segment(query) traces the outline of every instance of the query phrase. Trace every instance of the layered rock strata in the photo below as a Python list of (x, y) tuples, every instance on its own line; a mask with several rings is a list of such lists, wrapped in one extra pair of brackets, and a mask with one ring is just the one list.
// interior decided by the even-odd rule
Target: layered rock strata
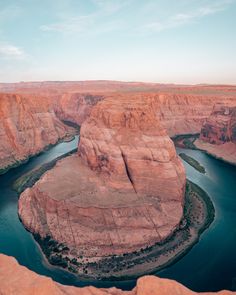
[(157, 92), (157, 93), (146, 92), (136, 93), (131, 92), (108, 93), (104, 92), (103, 94), (98, 94), (94, 93), (88, 94), (78, 93), (66, 94), (57, 99), (55, 105), (56, 113), (60, 119), (73, 122), (79, 125), (87, 118), (90, 113), (93, 106), (99, 101), (107, 97), (111, 97), (115, 100), (119, 100), (121, 97), (127, 100), (139, 97), (145, 100), (149, 99), (153, 101), (153, 107), (158, 117), (167, 131), (169, 136), (174, 136), (180, 134), (191, 134), (200, 133), (202, 125), (204, 122), (210, 115), (213, 109), (214, 104), (218, 102), (224, 101), (224, 104), (229, 106), (236, 103), (236, 98), (219, 96), (206, 95), (202, 95), (166, 93)]
[(131, 96), (143, 96), (156, 97), (157, 105), (156, 111), (168, 132), (169, 136), (173, 136), (179, 134), (200, 133), (203, 122), (211, 114), (214, 104), (222, 102), (226, 105), (235, 105), (236, 99), (236, 87), (224, 85), (177, 85), (150, 83), (134, 83), (114, 81), (60, 81), (50, 82), (27, 82), (7, 84), (0, 83), (0, 90), (35, 95), (47, 96), (51, 101), (59, 118), (68, 121), (68, 120), (80, 125), (90, 112), (92, 106), (101, 99), (110, 95), (117, 99), (117, 96), (125, 96), (127, 100)]
[(236, 143), (236, 106), (232, 107), (226, 106), (219, 104), (215, 106), (213, 111), (211, 115), (202, 126), (200, 138), (202, 140), (210, 143), (219, 145), (227, 142), (231, 142)]
[(236, 106), (232, 107), (227, 106), (220, 104), (215, 106), (213, 111), (211, 115), (205, 122), (202, 127), (200, 136), (199, 140), (195, 141), (195, 145), (199, 148), (204, 150), (218, 158), (220, 158), (228, 162), (236, 164)]
[(51, 278), (39, 275), (18, 264), (14, 258), (0, 254), (0, 295), (43, 295), (47, 294), (54, 295), (161, 295), (194, 295), (198, 294), (211, 295), (215, 294), (224, 295), (231, 295), (236, 294), (236, 292), (224, 291), (215, 293), (211, 292), (207, 293), (197, 293), (192, 291), (175, 281), (167, 279), (163, 279), (152, 276), (143, 277), (138, 280), (135, 288), (131, 291), (123, 291), (115, 288), (105, 289), (98, 289), (94, 287), (87, 287), (81, 288), (69, 286), (65, 286), (53, 281)]
[(39, 234), (43, 238), (48, 236), (72, 249), (75, 256), (100, 257), (131, 252), (153, 244), (164, 239), (172, 233), (178, 226), (183, 214), (183, 207), (186, 177), (183, 164), (177, 155), (173, 144), (157, 117), (153, 108), (153, 100), (149, 98), (145, 100), (137, 97), (129, 100), (120, 98), (119, 100), (107, 99), (100, 102), (94, 107), (90, 116), (82, 126), (79, 147), (79, 156), (75, 155), (58, 162), (55, 168), (49, 171), (31, 188), (22, 193), (19, 203), (19, 213), (24, 224), (31, 232)]
[(55, 101), (54, 108), (56, 114), (60, 120), (74, 123), (80, 126), (85, 120), (89, 115), (93, 106), (97, 104), (96, 103), (104, 98), (104, 96), (96, 94), (92, 94), (72, 93), (66, 93), (68, 94), (64, 94)]
[(43, 150), (47, 146), (55, 143), (66, 135), (68, 131), (67, 127), (56, 117), (54, 111), (51, 109), (49, 100), (45, 98), (30, 97), (14, 94), (0, 94), (0, 172), (4, 172), (8, 168), (15, 165), (31, 156), (36, 154)]
[[(174, 136), (180, 134), (193, 134), (200, 133), (202, 125), (206, 118), (211, 114), (214, 104), (222, 99), (222, 97), (212, 96), (206, 95), (176, 94), (162, 94), (158, 95), (156, 111), (165, 128), (166, 128), (169, 136)], [(231, 99), (227, 98), (224, 98), (226, 104), (231, 104)]]

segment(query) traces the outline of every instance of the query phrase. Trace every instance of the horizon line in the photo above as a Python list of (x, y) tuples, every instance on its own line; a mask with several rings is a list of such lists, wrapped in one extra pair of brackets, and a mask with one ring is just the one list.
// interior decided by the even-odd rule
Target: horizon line
[(190, 84), (171, 82), (158, 82), (148, 81), (130, 80), (126, 80), (100, 79), (88, 79), (84, 80), (30, 80), (26, 81), (22, 80), (23, 81), (7, 82), (1, 82), (0, 80), (0, 84), (9, 84), (38, 83), (71, 83), (90, 82), (106, 82), (113, 83), (111, 82), (120, 83), (135, 83), (146, 84), (165, 85), (184, 86), (222, 86), (220, 87), (235, 86), (236, 88), (236, 82), (234, 83), (204, 83), (206, 82), (198, 83), (190, 83)]

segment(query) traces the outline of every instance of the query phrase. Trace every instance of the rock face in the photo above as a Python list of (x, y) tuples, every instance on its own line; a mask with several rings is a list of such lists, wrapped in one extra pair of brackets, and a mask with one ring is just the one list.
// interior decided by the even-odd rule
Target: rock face
[(64, 243), (79, 256), (100, 257), (131, 252), (153, 244), (164, 239), (173, 232), (180, 222), (183, 212), (183, 202), (186, 178), (183, 164), (177, 155), (173, 144), (154, 112), (152, 99), (145, 100), (137, 98), (131, 99), (107, 99), (100, 102), (94, 107), (90, 116), (82, 126), (79, 147), (79, 154), (67, 158), (57, 163), (56, 167), (49, 171), (31, 188), (22, 193), (19, 203), (19, 213), (24, 224), (31, 232), (38, 233), (42, 237), (51, 236), (54, 240)]
[(50, 144), (55, 144), (58, 140), (66, 135), (68, 129), (56, 118), (54, 111), (51, 110), (49, 100), (45, 98), (28, 97), (14, 94), (0, 94), (0, 171), (4, 171), (7, 168), (41, 151)]
[(104, 92), (103, 94), (98, 94), (94, 93), (88, 94), (79, 93), (65, 94), (55, 100), (55, 108), (56, 113), (61, 120), (71, 121), (79, 125), (87, 118), (90, 113), (92, 108), (97, 102), (106, 98), (107, 97), (112, 97), (115, 101), (121, 99), (121, 98), (127, 100), (138, 98), (146, 100), (152, 100), (153, 107), (158, 117), (167, 131), (169, 136), (174, 136), (180, 134), (189, 134), (200, 133), (203, 122), (204, 123), (205, 119), (209, 117), (212, 111), (214, 104), (223, 100), (226, 105), (231, 103), (232, 99), (220, 96), (199, 95), (187, 94), (163, 93), (135, 93), (131, 92), (108, 93)]
[(230, 107), (222, 105), (216, 105), (213, 110), (212, 114), (211, 115), (206, 121), (203, 125), (201, 131), (200, 139), (206, 142), (219, 145), (227, 142), (231, 142), (236, 143), (236, 106), (234, 107)]
[(11, 83), (8, 84), (0, 83), (0, 91), (14, 92), (35, 95), (35, 94), (48, 97), (54, 106), (56, 112), (60, 119), (73, 122), (80, 125), (91, 111), (91, 106), (100, 100), (112, 94), (115, 100), (120, 96), (124, 96), (127, 100), (134, 96), (155, 97), (156, 103), (156, 112), (168, 132), (169, 137), (179, 134), (200, 133), (202, 125), (205, 119), (209, 117), (212, 111), (214, 104), (222, 102), (226, 105), (231, 105), (236, 103), (236, 87), (224, 85), (199, 85), (193, 86), (150, 83), (136, 83), (113, 81), (67, 81), (55, 82), (33, 82)]
[(56, 100), (54, 108), (57, 116), (62, 120), (65, 121), (72, 122), (80, 126), (89, 115), (93, 106), (99, 101), (103, 99), (103, 95), (91, 94), (69, 93), (63, 95)]
[[(211, 114), (214, 103), (222, 98), (214, 96), (202, 95), (180, 94), (159, 94), (158, 97), (158, 101), (156, 111), (161, 120), (169, 135), (170, 136), (174, 136), (180, 134), (191, 134), (200, 133), (201, 128), (204, 121), (207, 117)], [(228, 99), (225, 98), (225, 101), (228, 102)]]
[(196, 146), (219, 158), (223, 159), (228, 162), (236, 164), (236, 106), (232, 107), (227, 106), (220, 104), (215, 106), (213, 111), (211, 115), (205, 122), (202, 127), (200, 138), (195, 143)]
[[(195, 295), (199, 293), (193, 292), (177, 282), (152, 276), (148, 276), (141, 278), (137, 281), (137, 286), (131, 291), (123, 291), (115, 288), (105, 289), (98, 289), (94, 287), (88, 287), (80, 288), (69, 286), (65, 286), (53, 281), (52, 279), (44, 276), (41, 276), (29, 270), (25, 266), (20, 266), (14, 258), (0, 254), (0, 295), (44, 295), (48, 294), (53, 295), (171, 295)], [(231, 295), (236, 294), (236, 292), (224, 291), (216, 293), (203, 293), (201, 294), (210, 295), (216, 294), (223, 295)]]

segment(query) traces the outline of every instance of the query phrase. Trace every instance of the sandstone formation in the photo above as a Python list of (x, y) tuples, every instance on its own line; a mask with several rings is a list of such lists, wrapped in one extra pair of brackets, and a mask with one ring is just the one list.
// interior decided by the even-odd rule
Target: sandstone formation
[(214, 107), (212, 114), (209, 118), (208, 117), (201, 130), (201, 132), (200, 139), (204, 141), (208, 142), (212, 144), (218, 144), (216, 145), (222, 144), (227, 142), (231, 142), (236, 143), (236, 106), (234, 107), (230, 107), (219, 104)]
[(48, 99), (44, 98), (30, 97), (14, 94), (0, 94), (0, 173), (6, 171), (4, 170), (26, 159), (30, 156), (37, 154), (50, 144), (55, 144), (59, 139), (64, 137), (67, 133), (67, 127), (64, 126), (55, 115), (54, 111), (50, 109), (50, 103)]
[(224, 97), (220, 96), (188, 94), (180, 93), (182, 94), (155, 92), (122, 92), (108, 93), (104, 90), (103, 94), (93, 93), (89, 94), (77, 93), (71, 93), (65, 94), (55, 100), (55, 106), (54, 108), (58, 117), (62, 120), (70, 121), (79, 125), (85, 120), (90, 113), (92, 108), (98, 101), (108, 97), (112, 97), (114, 101), (121, 99), (128, 100), (137, 98), (147, 100), (152, 100), (153, 107), (158, 117), (167, 131), (169, 136), (174, 136), (180, 134), (191, 134), (200, 133), (203, 122), (204, 123), (205, 119), (209, 117), (212, 111), (214, 104), (223, 100), (225, 105), (230, 105), (235, 101), (236, 104), (236, 98)]
[(236, 102), (236, 98), (224, 97), (220, 96), (187, 94), (164, 93), (160, 92), (156, 93), (150, 92), (122, 92), (108, 93), (104, 91), (103, 94), (99, 94), (93, 93), (89, 94), (77, 93), (65, 94), (55, 100), (55, 106), (54, 108), (58, 117), (62, 120), (70, 121), (79, 125), (85, 120), (90, 113), (93, 106), (99, 101), (109, 97), (115, 101), (121, 99), (129, 101), (131, 99), (142, 99), (145, 101), (152, 100), (152, 106), (156, 114), (166, 129), (169, 136), (174, 136), (180, 134), (191, 134), (200, 133), (203, 122), (204, 123), (205, 119), (209, 117), (212, 111), (214, 104), (223, 100), (225, 105), (231, 105)]
[(202, 127), (200, 136), (199, 140), (195, 141), (195, 145), (199, 148), (204, 150), (211, 154), (228, 162), (236, 164), (236, 106), (232, 107), (227, 106), (220, 104), (215, 106), (213, 111), (211, 115), (205, 122)]
[(57, 116), (60, 120), (74, 123), (80, 126), (82, 123), (89, 115), (93, 106), (99, 101), (103, 99), (102, 95), (91, 94), (73, 93), (66, 93), (68, 94), (64, 94), (55, 101), (54, 108), (55, 112)]
[(211, 114), (214, 104), (218, 101), (224, 100), (225, 105), (231, 105), (234, 101), (236, 104), (236, 96), (233, 98), (221, 97), (205, 95), (177, 94), (160, 94), (158, 97), (158, 106), (156, 111), (163, 123), (168, 132), (169, 136), (174, 136), (180, 134), (191, 134), (200, 133), (202, 125), (206, 118)]
[(91, 107), (97, 101), (107, 96), (113, 95), (114, 99), (120, 96), (124, 96), (127, 100), (133, 96), (156, 97), (156, 112), (168, 132), (169, 137), (179, 134), (200, 133), (203, 122), (211, 114), (214, 104), (222, 102), (226, 105), (235, 105), (236, 101), (236, 87), (228, 85), (194, 85), (196, 86), (151, 83), (108, 81), (61, 81), (50, 82), (32, 82), (10, 83), (8, 84), (0, 83), (0, 90), (10, 92), (15, 92), (46, 96), (50, 99), (55, 108), (56, 112), (61, 119), (71, 121), (80, 125), (86, 117), (86, 115), (90, 113)]
[(183, 165), (176, 153), (173, 143), (157, 118), (153, 106), (155, 102), (152, 98), (134, 97), (127, 100), (124, 96), (116, 100), (109, 98), (98, 103), (93, 109), (90, 116), (83, 124), (81, 130), (79, 149), (79, 155), (72, 156), (58, 162), (55, 168), (48, 172), (31, 188), (22, 193), (19, 203), (19, 214), (24, 224), (31, 232), (39, 234), (43, 237), (49, 236), (68, 247), (75, 257), (100, 257), (131, 252), (153, 244), (164, 239), (172, 233), (179, 224), (183, 213), (183, 201), (185, 189), (185, 173)]
[(236, 294), (236, 292), (224, 291), (215, 293), (211, 292), (207, 293), (197, 293), (190, 290), (177, 282), (167, 279), (163, 279), (152, 276), (141, 277), (137, 282), (137, 286), (131, 291), (123, 291), (115, 288), (105, 289), (98, 289), (94, 287), (87, 287), (81, 288), (69, 286), (65, 286), (53, 281), (51, 278), (39, 275), (18, 264), (16, 260), (12, 257), (10, 257), (0, 254), (0, 295), (44, 295), (48, 294), (53, 295), (171, 295), (194, 295), (198, 294), (211, 295), (215, 294), (224, 295), (231, 295)]

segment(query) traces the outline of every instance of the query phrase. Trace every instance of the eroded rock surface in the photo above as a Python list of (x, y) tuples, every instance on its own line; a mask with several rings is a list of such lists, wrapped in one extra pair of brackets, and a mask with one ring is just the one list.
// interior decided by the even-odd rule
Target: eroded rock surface
[(220, 104), (215, 106), (213, 111), (211, 115), (205, 122), (202, 127), (200, 138), (194, 143), (197, 147), (207, 151), (209, 153), (228, 162), (236, 164), (236, 106), (227, 106)]
[(236, 87), (228, 85), (178, 85), (151, 83), (108, 81), (53, 81), (51, 82), (33, 82), (11, 83), (5, 84), (0, 82), (0, 90), (3, 91), (45, 96), (49, 98), (54, 106), (56, 112), (61, 119), (70, 121), (80, 125), (90, 112), (92, 105), (101, 99), (111, 95), (116, 99), (120, 96), (125, 96), (127, 100), (133, 96), (156, 97), (156, 112), (168, 132), (169, 137), (179, 134), (200, 133), (202, 125), (205, 119), (210, 116), (214, 105), (221, 102), (225, 105), (231, 105), (236, 102)]
[(211, 113), (214, 105), (217, 101), (224, 100), (225, 104), (230, 103), (232, 99), (215, 96), (203, 95), (181, 94), (174, 94), (162, 94), (158, 95), (158, 102), (157, 106), (156, 111), (168, 132), (169, 136), (174, 136), (180, 134), (191, 134), (200, 133), (202, 125), (205, 120)]
[(55, 115), (54, 111), (50, 107), (50, 103), (48, 99), (44, 98), (38, 98), (34, 96), (26, 96), (14, 94), (0, 94), (0, 172), (11, 166), (16, 164), (21, 161), (26, 159), (31, 156), (40, 152), (47, 146), (51, 144), (55, 144), (58, 140), (66, 135), (68, 130)]
[(60, 120), (74, 123), (80, 126), (85, 120), (89, 115), (93, 106), (99, 101), (103, 99), (105, 97), (102, 95), (94, 94), (72, 93), (66, 93), (68, 94), (64, 94), (55, 101), (54, 107), (56, 114), (60, 119)]
[(206, 121), (202, 127), (201, 132), (200, 139), (204, 141), (208, 142), (212, 144), (222, 144), (227, 142), (231, 142), (236, 143), (236, 106), (232, 107), (221, 105), (220, 104), (215, 106), (213, 111), (211, 115)]
[(94, 105), (99, 101), (111, 96), (114, 101), (121, 99), (128, 100), (136, 98), (147, 100), (152, 100), (152, 107), (165, 128), (169, 136), (174, 136), (180, 134), (191, 134), (200, 133), (202, 125), (204, 122), (210, 115), (213, 109), (214, 104), (223, 100), (225, 105), (230, 105), (235, 101), (236, 104), (236, 98), (232, 98), (219, 96), (206, 95), (180, 94), (156, 92), (158, 93), (146, 92), (137, 93), (129, 92), (124, 92), (108, 93), (104, 91), (102, 94), (96, 93), (87, 94), (83, 93), (71, 93), (65, 94), (55, 100), (55, 107), (56, 113), (60, 119), (73, 122), (79, 125), (81, 125), (90, 113)]
[(91, 115), (82, 126), (79, 148), (79, 156), (75, 155), (58, 162), (56, 167), (46, 173), (31, 189), (27, 189), (20, 197), (19, 208), (19, 213), (25, 226), (32, 232), (37, 233), (42, 237), (50, 236), (55, 240), (63, 243), (69, 247), (77, 256), (100, 257), (131, 252), (153, 244), (164, 239), (173, 232), (180, 222), (183, 212), (183, 201), (186, 181), (184, 167), (177, 155), (173, 143), (157, 118), (153, 106), (153, 98), (145, 100), (136, 97), (128, 100), (121, 98), (115, 101), (111, 98), (99, 102), (93, 109)]
[[(50, 278), (36, 274), (25, 267), (18, 264), (14, 258), (0, 254), (0, 295), (44, 295), (48, 294), (53, 295), (171, 295), (189, 295), (200, 294), (192, 291), (177, 282), (152, 276), (141, 277), (137, 282), (137, 286), (131, 291), (123, 291), (115, 288), (105, 289), (98, 289), (94, 287), (88, 287), (80, 288), (69, 286), (65, 286), (55, 282)], [(216, 293), (200, 293), (207, 295), (219, 294), (220, 295), (231, 295), (236, 294), (236, 292), (224, 291)]]

